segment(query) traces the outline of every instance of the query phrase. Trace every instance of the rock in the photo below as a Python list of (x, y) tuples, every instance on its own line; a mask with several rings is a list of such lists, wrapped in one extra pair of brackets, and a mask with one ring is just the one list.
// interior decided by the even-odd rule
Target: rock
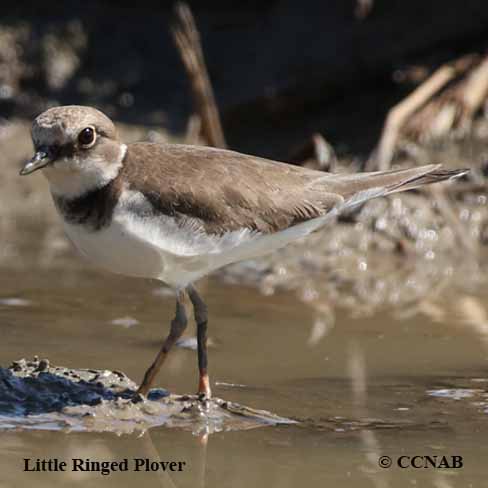
[(210, 433), (225, 430), (247, 429), (259, 426), (294, 422), (265, 411), (257, 410), (216, 398), (202, 402), (196, 395), (174, 395), (161, 388), (152, 390), (146, 399), (137, 398), (135, 383), (123, 373), (119, 371), (84, 369), (72, 369), (51, 365), (48, 359), (36, 359), (29, 361), (23, 359), (16, 361), (8, 368), (0, 368), (0, 430), (13, 428), (41, 428), (95, 431), (110, 431), (121, 433), (140, 431), (162, 425), (190, 430), (195, 433)]

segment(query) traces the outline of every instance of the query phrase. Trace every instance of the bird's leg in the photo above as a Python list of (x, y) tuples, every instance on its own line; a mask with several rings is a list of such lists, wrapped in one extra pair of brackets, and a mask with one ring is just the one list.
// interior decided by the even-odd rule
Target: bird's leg
[(143, 380), (138, 390), (139, 394), (143, 395), (147, 394), (155, 378), (166, 358), (170, 350), (175, 343), (181, 336), (185, 329), (187, 324), (187, 317), (184, 302), (184, 292), (178, 292), (176, 300), (176, 313), (174, 318), (171, 323), (170, 331), (154, 361), (145, 373)]
[(208, 319), (207, 306), (196, 290), (191, 284), (187, 288), (188, 294), (193, 306), (195, 319), (197, 326), (198, 368), (199, 366), (199, 381), (198, 394), (206, 398), (211, 398), (211, 393), (210, 384), (207, 367), (207, 325)]

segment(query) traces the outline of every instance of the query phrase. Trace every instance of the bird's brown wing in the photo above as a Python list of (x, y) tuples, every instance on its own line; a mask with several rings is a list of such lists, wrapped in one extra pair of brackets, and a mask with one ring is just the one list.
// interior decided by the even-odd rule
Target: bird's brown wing
[(246, 228), (265, 233), (275, 232), (325, 214), (335, 205), (342, 202), (342, 197), (314, 184), (317, 179), (323, 177), (323, 173), (275, 162), (230, 151), (199, 146), (169, 145), (139, 143), (129, 145), (121, 177), (130, 183), (132, 189), (141, 192), (158, 210), (167, 215), (197, 219), (209, 234), (221, 234), (230, 231)]
[(195, 219), (210, 234), (223, 234), (230, 231), (246, 228), (265, 233), (276, 232), (308, 220), (322, 216), (335, 207), (342, 208), (379, 196), (451, 178), (463, 174), (465, 170), (443, 170), (438, 164), (404, 170), (346, 175), (334, 175), (225, 150), (199, 146), (163, 144), (137, 143), (129, 145), (120, 177), (130, 184), (131, 188), (140, 192), (162, 213), (185, 219)]

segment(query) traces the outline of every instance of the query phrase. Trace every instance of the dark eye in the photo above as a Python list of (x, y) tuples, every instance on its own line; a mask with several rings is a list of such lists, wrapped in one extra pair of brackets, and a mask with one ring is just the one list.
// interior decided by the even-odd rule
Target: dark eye
[(95, 130), (91, 127), (86, 127), (79, 133), (78, 138), (78, 142), (79, 142), (81, 146), (88, 147), (92, 145), (94, 143), (96, 134), (95, 135)]

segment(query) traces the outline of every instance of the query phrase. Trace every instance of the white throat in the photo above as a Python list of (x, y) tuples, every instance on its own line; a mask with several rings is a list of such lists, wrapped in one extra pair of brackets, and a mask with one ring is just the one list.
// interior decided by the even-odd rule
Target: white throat
[(104, 160), (101, 156), (97, 156), (81, 159), (77, 157), (67, 158), (57, 161), (52, 165), (41, 170), (48, 180), (52, 194), (64, 198), (75, 198), (94, 190), (103, 187), (115, 178), (116, 178), (122, 166), (122, 162), (127, 152), (127, 145), (121, 144), (118, 156), (111, 162)]

